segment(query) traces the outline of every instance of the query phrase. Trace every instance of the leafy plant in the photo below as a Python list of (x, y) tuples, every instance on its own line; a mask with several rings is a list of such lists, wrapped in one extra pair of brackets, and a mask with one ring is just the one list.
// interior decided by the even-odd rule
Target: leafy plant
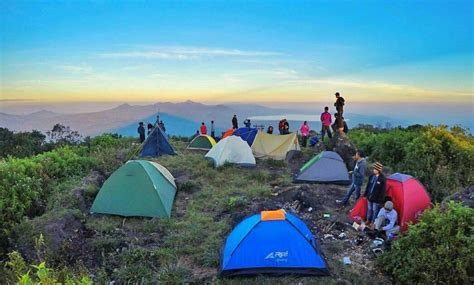
[(473, 235), (474, 223), (474, 210), (457, 203), (451, 202), (444, 208), (437, 204), (433, 209), (425, 211), (417, 224), (410, 226), (407, 233), (394, 243), (391, 250), (380, 257), (379, 263), (399, 284), (414, 284), (425, 283), (429, 280), (430, 284), (468, 284), (473, 277), (472, 266), (474, 262), (474, 239)]

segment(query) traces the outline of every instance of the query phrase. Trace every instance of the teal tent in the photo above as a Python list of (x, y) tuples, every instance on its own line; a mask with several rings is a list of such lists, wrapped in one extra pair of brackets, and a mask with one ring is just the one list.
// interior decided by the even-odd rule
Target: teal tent
[(124, 164), (107, 179), (97, 195), (91, 208), (91, 213), (111, 214), (115, 215), (126, 216), (163, 217), (170, 217), (173, 203), (176, 192), (176, 185), (173, 177), (169, 171), (164, 167), (157, 163), (143, 160), (131, 160)]

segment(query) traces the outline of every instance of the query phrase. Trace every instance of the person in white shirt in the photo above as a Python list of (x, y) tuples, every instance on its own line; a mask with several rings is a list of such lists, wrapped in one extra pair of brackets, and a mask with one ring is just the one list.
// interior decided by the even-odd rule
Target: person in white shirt
[(384, 207), (380, 210), (374, 223), (376, 230), (381, 231), (385, 231), (387, 238), (390, 239), (400, 232), (400, 228), (397, 224), (398, 215), (395, 209), (393, 209), (393, 201), (388, 201), (384, 203)]

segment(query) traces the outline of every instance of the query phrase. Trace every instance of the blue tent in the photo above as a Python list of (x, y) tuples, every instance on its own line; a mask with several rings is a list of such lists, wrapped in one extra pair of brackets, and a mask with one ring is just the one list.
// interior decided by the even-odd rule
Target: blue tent
[(249, 144), (249, 146), (252, 146), (253, 143), (257, 134), (258, 130), (257, 128), (250, 128), (242, 127), (244, 128), (240, 128), (234, 131), (233, 135), (241, 137), (241, 138)]
[(293, 214), (287, 213), (283, 210), (265, 211), (247, 218), (234, 228), (226, 241), (221, 262), (220, 277), (266, 274), (277, 275), (291, 274), (306, 275), (329, 275), (326, 263), (318, 252), (315, 239), (311, 232), (304, 222)]
[(155, 157), (167, 154), (172, 155), (176, 154), (173, 148), (168, 141), (166, 136), (159, 127), (155, 127), (146, 140), (142, 149), (140, 153), (140, 157), (147, 157), (145, 156)]
[(316, 136), (315, 136), (311, 138), (310, 141), (310, 146), (314, 146), (319, 142), (319, 138)]

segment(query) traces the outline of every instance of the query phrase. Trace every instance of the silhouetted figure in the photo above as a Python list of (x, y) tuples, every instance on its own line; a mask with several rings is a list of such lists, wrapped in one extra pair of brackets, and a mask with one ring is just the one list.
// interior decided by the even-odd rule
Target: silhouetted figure
[(211, 124), (211, 137), (215, 139), (215, 129), (214, 122), (212, 119)]
[(267, 129), (267, 134), (273, 134), (273, 126), (269, 126)]
[(232, 119), (232, 123), (233, 129), (238, 129), (238, 122), (237, 117), (234, 113), (234, 115)]
[(154, 126), (153, 128), (153, 124), (149, 123), (147, 125), (147, 136), (149, 136), (153, 130)]
[[(334, 105), (339, 116), (339, 117), (343, 119), (343, 111), (345, 102), (344, 98), (340, 96), (339, 92), (336, 92), (335, 94), (336, 98), (337, 98), (335, 103), (334, 104)], [(338, 123), (338, 132), (341, 134), (343, 134), (344, 125), (344, 121), (342, 120), (341, 119)]]
[(159, 125), (160, 129), (164, 132), (166, 132), (166, 128), (164, 122), (162, 121), (160, 121)]
[(250, 119), (246, 119), (244, 122), (244, 126), (247, 128), (250, 128), (251, 126), (251, 120)]
[(289, 131), (289, 123), (285, 118), (283, 125), (283, 134), (287, 134), (291, 133)]
[(142, 144), (145, 140), (145, 132), (144, 123), (142, 122), (140, 122), (137, 131), (139, 135), (140, 144), (141, 142)]

